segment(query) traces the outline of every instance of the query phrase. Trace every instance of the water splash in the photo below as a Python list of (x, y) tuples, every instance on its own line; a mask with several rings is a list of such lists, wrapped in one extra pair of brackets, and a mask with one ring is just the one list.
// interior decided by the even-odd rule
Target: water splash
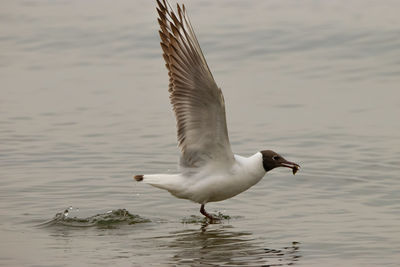
[[(206, 223), (210, 222), (209, 221), (206, 217), (197, 215), (191, 215), (188, 217), (183, 218), (181, 222), (185, 224), (197, 224), (202, 223), (200, 224)], [(220, 223), (225, 220), (229, 220), (233, 218), (232, 217), (228, 215), (218, 212), (219, 213), (210, 214), (215, 218), (219, 220), (213, 223)]]
[[(61, 226), (76, 227), (89, 227), (110, 228), (114, 228), (118, 225), (133, 225), (133, 224), (150, 222), (150, 220), (142, 217), (138, 215), (131, 214), (125, 209), (121, 209), (113, 210), (85, 218), (73, 217), (72, 218), (70, 214), (73, 209), (71, 206), (62, 212), (56, 214), (51, 220), (37, 226), (42, 227)], [(75, 209), (78, 211), (80, 209)]]

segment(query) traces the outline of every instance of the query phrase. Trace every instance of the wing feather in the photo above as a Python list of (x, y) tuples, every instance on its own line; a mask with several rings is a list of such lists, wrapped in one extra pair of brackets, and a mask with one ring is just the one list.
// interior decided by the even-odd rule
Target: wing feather
[(226, 123), (225, 106), (222, 92), (215, 82), (201, 49), (187, 14), (185, 6), (177, 5), (177, 14), (166, 0), (157, 0), (158, 6), (157, 11), (159, 16), (158, 20), (160, 27), (159, 33), (165, 62), (168, 70), (170, 99), (177, 121), (177, 132), (178, 144), (182, 153), (180, 161), (181, 165), (188, 168), (200, 167), (211, 162), (232, 164), (234, 160), (230, 145)]

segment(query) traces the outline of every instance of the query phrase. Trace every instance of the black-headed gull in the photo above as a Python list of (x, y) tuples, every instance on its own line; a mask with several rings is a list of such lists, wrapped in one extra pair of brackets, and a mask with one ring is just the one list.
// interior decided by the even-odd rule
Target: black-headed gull
[(224, 98), (221, 90), (216, 84), (202, 52), (190, 22), (184, 5), (177, 5), (177, 12), (174, 11), (166, 0), (157, 0), (160, 29), (161, 45), (169, 76), (169, 85), (170, 99), (177, 121), (177, 129), (178, 145), (181, 150), (180, 165), (180, 174), (157, 174), (135, 175), (134, 179), (168, 191), (177, 198), (187, 199), (197, 203), (201, 204), (200, 212), (211, 220), (216, 219), (204, 210), (205, 203), (225, 200), (245, 191), (260, 181), (267, 172), (277, 167), (287, 167), (292, 169), (294, 175), (299, 168), (299, 164), (288, 161), (274, 151), (268, 150), (260, 151), (249, 157), (243, 157), (232, 153), (227, 130)]

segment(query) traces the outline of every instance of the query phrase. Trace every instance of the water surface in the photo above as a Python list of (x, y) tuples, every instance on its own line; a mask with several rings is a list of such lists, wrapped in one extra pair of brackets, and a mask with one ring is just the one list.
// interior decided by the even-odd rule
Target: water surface
[(294, 177), (288, 170), (274, 170), (250, 190), (232, 199), (207, 205), (208, 210), (230, 217), (219, 224), (205, 226), (198, 217), (199, 205), (173, 198), (166, 192), (133, 182), (132, 173), (176, 172), (179, 153), (176, 147), (175, 122), (169, 103), (167, 88), (168, 80), (158, 41), (155, 5), (154, 1), (3, 1), (0, 10), (0, 206), (0, 266), (77, 266), (82, 265), (157, 266), (288, 266), (397, 266), (400, 259), (400, 119), (400, 36), (399, 1), (351, 1), (185, 1), (200, 42), (214, 76), (225, 95), (229, 133), (234, 152), (246, 156), (263, 149), (274, 149), (303, 167)]

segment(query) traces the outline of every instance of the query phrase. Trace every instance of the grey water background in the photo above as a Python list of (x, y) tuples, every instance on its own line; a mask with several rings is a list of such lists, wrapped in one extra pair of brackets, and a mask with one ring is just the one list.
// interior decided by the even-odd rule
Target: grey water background
[[(50, 1), (5, 1), (0, 4), (0, 266), (238, 266), (398, 266), (400, 259), (400, 86), (400, 1), (260, 1), (185, 1), (199, 40), (215, 78), (225, 95), (229, 133), (234, 152), (246, 156), (263, 149), (274, 149), (303, 167), (294, 177), (289, 170), (279, 169), (269, 172), (259, 184), (232, 199), (207, 205), (207, 210), (231, 216), (220, 224), (204, 226), (198, 221), (181, 223), (192, 215), (199, 215), (199, 205), (172, 197), (166, 192), (133, 181), (132, 174), (176, 171), (179, 152), (176, 146), (175, 121), (169, 104), (167, 88), (168, 80), (158, 41), (155, 1)], [(106, 227), (81, 221), (37, 227), (71, 206), (68, 218), (78, 217), (90, 220), (121, 209), (145, 219), (142, 223), (112, 223)]]

